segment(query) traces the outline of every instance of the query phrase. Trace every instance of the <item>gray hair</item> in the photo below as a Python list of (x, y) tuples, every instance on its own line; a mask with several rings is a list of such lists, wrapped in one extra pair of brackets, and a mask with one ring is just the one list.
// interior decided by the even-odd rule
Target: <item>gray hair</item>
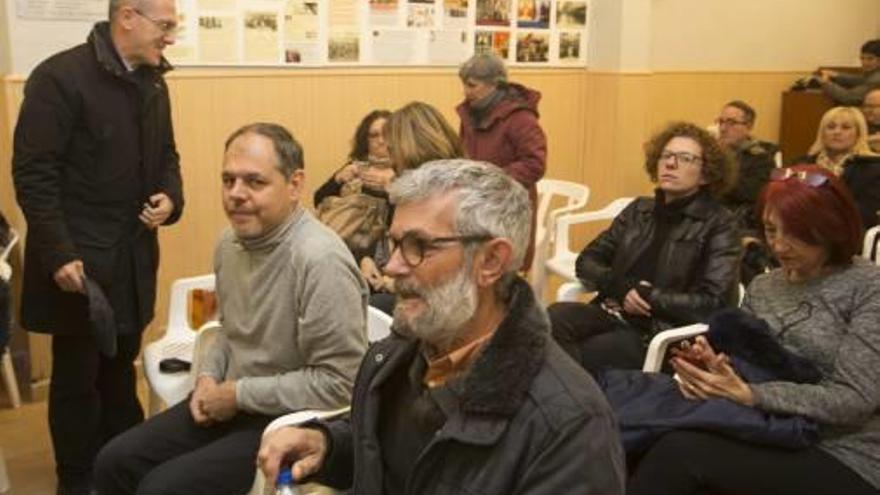
[(489, 163), (463, 159), (446, 159), (427, 162), (420, 167), (406, 172), (391, 184), (388, 191), (392, 203), (399, 205), (422, 201), (451, 192), (456, 193), (458, 198), (454, 217), (456, 234), (461, 235), (486, 235), (510, 240), (513, 247), (513, 257), (499, 286), (504, 296), (509, 285), (522, 264), (529, 240), (531, 225), (531, 207), (527, 192), (524, 187), (504, 173), (501, 169)]
[(277, 159), (277, 167), (285, 179), (289, 179), (295, 170), (304, 169), (304, 155), (303, 148), (287, 129), (278, 124), (257, 122), (243, 126), (231, 134), (225, 143), (224, 150), (228, 150), (233, 141), (246, 134), (256, 134), (271, 140)]
[(473, 79), (491, 84), (495, 86), (504, 86), (507, 82), (507, 71), (503, 60), (493, 53), (480, 53), (473, 56), (462, 64), (459, 69), (459, 76), (462, 82), (466, 82), (469, 79)]
[(134, 5), (135, 7), (139, 7), (139, 0), (109, 0), (108, 15), (108, 19), (112, 21), (113, 18), (120, 8), (127, 5)]

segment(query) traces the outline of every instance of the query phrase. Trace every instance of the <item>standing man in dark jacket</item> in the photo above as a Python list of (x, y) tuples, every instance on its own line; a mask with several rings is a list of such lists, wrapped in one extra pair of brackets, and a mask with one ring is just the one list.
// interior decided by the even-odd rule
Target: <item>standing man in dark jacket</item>
[[(49, 399), (49, 419), (54, 448), (60, 493), (89, 493), (94, 455), (107, 439), (144, 419), (136, 394), (133, 361), (138, 354), (142, 330), (153, 318), (158, 260), (157, 227), (177, 222), (183, 207), (182, 186), (171, 121), (168, 89), (161, 75), (171, 67), (161, 54), (164, 48), (175, 41), (177, 18), (174, 0), (110, 0), (109, 21), (96, 24), (86, 43), (52, 56), (37, 67), (28, 79), (14, 140), (13, 175), (18, 201), (28, 222), (21, 321), (28, 330), (53, 334), (53, 365)], [(117, 353), (113, 356), (101, 355), (91, 333), (85, 284), (102, 289), (114, 313)]]
[(527, 283), (515, 275), (524, 255), (529, 232), (529, 211), (526, 191), (492, 165), (464, 160), (433, 161), (396, 179), (389, 192), (396, 209), (390, 232), (390, 259), (384, 270), (395, 279), (398, 296), (392, 335), (371, 347), (361, 365), (353, 394), (351, 419), (296, 428), (283, 428), (263, 440), (258, 462), (270, 480), (292, 460), (296, 480), (315, 475), (318, 481), (362, 495), (414, 495), (479, 493), (540, 495), (565, 493), (615, 495), (623, 493), (624, 468), (616, 424), (605, 400), (595, 383), (550, 337), (548, 320)]
[[(507, 72), (503, 61), (494, 53), (475, 54), (460, 67), (459, 73), (466, 100), (456, 107), (460, 118), (460, 137), (468, 158), (489, 162), (501, 168), (528, 190), (532, 209), (536, 210), (537, 196), (536, 184), (543, 176), (546, 169), (547, 146), (546, 137), (538, 121), (538, 106), (541, 96), (539, 92), (519, 84), (507, 82)], [(533, 211), (531, 236), (522, 270), (530, 269), (534, 253), (535, 217)]]

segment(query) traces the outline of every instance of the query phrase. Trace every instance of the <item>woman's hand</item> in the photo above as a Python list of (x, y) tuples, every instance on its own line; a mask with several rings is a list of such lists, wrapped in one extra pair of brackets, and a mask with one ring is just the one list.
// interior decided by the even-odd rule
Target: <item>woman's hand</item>
[(368, 283), (375, 291), (381, 291), (385, 286), (385, 281), (381, 271), (371, 257), (365, 256), (360, 263), (361, 272)]
[(376, 190), (385, 190), (387, 186), (396, 176), (394, 169), (389, 167), (366, 166), (359, 174), (364, 186)]
[(674, 350), (671, 365), (676, 372), (680, 390), (687, 398), (705, 400), (711, 398), (725, 398), (750, 407), (754, 405), (754, 397), (748, 384), (740, 378), (731, 365), (728, 357), (722, 353), (716, 354), (704, 336), (699, 336), (693, 345), (680, 349)]
[(335, 181), (340, 184), (344, 184), (359, 176), (358, 175), (358, 165), (355, 163), (349, 163), (337, 172), (334, 177)]

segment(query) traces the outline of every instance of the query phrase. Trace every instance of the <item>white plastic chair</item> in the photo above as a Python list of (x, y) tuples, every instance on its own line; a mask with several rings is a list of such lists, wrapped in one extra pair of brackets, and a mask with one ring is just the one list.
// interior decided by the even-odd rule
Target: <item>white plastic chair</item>
[[(561, 215), (579, 210), (584, 208), (589, 198), (590, 190), (586, 185), (567, 181), (551, 179), (542, 179), (537, 184), (538, 199), (536, 216), (535, 253), (530, 276), (534, 292), (541, 298), (546, 281), (546, 269), (545, 264), (549, 251), (554, 243), (554, 228), (555, 220)], [(560, 207), (550, 210), (554, 197), (562, 197), (566, 202)]]
[[(292, 413), (277, 418), (266, 427), (263, 432), (263, 438), (272, 432), (283, 427), (300, 425), (315, 420), (329, 420), (344, 415), (350, 410), (349, 405), (335, 410), (327, 411), (304, 410)], [(271, 486), (267, 486), (265, 478), (260, 469), (257, 469), (253, 485), (248, 495), (263, 495), (267, 493), (271, 493)], [(326, 487), (312, 483), (299, 486), (297, 488), (302, 495), (328, 495), (336, 493), (336, 491)]]
[(573, 252), (569, 247), (570, 229), (574, 225), (597, 221), (605, 221), (612, 220), (627, 206), (635, 199), (630, 197), (617, 198), (600, 210), (563, 214), (556, 218), (552, 257), (546, 261), (545, 265), (547, 270), (558, 275), (568, 281), (572, 282), (577, 280), (575, 273), (575, 263), (578, 253)]
[[(9, 349), (8, 347), (1, 350), (3, 355), (0, 358), (0, 372), (11, 402), (13, 408), (19, 408), (21, 405), (21, 398), (17, 380)], [(12, 278), (13, 272), (8, 260), (13, 248), (20, 239), (18, 234), (14, 229), (10, 229), (10, 239), (0, 255), (0, 278), (5, 283), (10, 283)]]
[(864, 237), (864, 240), (862, 256), (866, 259), (871, 261), (880, 266), (880, 224), (867, 230)]
[(393, 319), (393, 318), (377, 308), (368, 305), (367, 318), (367, 326), (368, 342), (376, 342), (383, 339), (389, 335)]
[(708, 331), (708, 325), (701, 323), (669, 329), (658, 333), (654, 336), (649, 344), (642, 370), (644, 372), (658, 372), (661, 370), (667, 350), (669, 346), (686, 339), (699, 335)]
[(162, 403), (169, 407), (183, 400), (195, 385), (191, 373), (160, 373), (159, 363), (166, 358), (175, 358), (192, 362), (196, 338), (196, 330), (190, 327), (188, 302), (190, 290), (198, 289), (213, 290), (215, 285), (214, 274), (190, 278), (178, 279), (172, 284), (170, 300), (168, 324), (165, 335), (160, 339), (146, 346), (143, 352), (143, 367), (150, 389), (149, 412), (151, 416), (160, 410)]

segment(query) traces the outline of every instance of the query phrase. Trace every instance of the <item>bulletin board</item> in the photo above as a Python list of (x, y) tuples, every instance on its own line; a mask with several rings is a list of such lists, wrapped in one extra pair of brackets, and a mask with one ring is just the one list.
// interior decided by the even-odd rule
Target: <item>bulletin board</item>
[[(177, 66), (285, 66), (290, 67), (357, 66), (457, 66), (474, 53), (493, 51), (514, 66), (558, 67), (587, 66), (587, 56), (589, 0), (178, 0), (180, 30), (175, 44), (166, 48), (166, 57)], [(32, 20), (71, 20), (92, 22), (106, 18), (107, 0), (16, 0), (18, 18)]]

